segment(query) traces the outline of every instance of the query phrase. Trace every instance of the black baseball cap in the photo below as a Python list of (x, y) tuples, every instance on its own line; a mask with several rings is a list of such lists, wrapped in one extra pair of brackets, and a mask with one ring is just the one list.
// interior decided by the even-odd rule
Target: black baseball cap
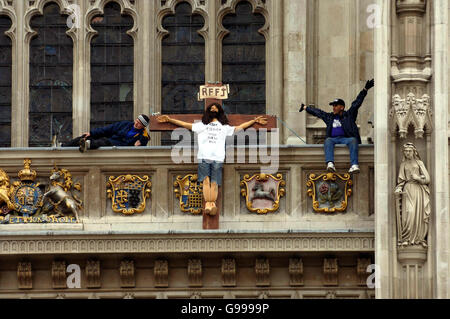
[(343, 105), (345, 108), (345, 104), (344, 100), (338, 98), (329, 103), (329, 105)]

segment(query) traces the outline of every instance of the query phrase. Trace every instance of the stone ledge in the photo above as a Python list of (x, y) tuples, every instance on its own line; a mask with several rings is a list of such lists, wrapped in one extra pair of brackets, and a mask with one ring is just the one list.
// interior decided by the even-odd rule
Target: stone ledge
[(329, 251), (374, 252), (374, 233), (258, 233), (215, 233), (213, 239), (210, 232), (203, 233), (181, 234), (174, 233), (170, 234), (125, 235), (91, 235), (82, 237), (71, 235), (53, 237), (43, 236), (27, 236), (26, 240), (19, 238), (0, 238), (0, 255), (33, 254), (70, 254), (93, 253), (175, 253), (198, 252), (260, 252), (322, 252)]

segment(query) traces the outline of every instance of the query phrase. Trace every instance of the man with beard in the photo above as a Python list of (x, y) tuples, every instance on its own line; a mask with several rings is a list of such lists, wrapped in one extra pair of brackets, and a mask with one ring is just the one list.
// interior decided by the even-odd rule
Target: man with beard
[(171, 123), (193, 131), (198, 134), (198, 143), (199, 147), (197, 157), (199, 162), (198, 169), (198, 181), (203, 183), (203, 195), (205, 199), (205, 213), (214, 216), (217, 212), (216, 202), (218, 195), (218, 188), (221, 184), (222, 180), (222, 169), (225, 156), (225, 147), (226, 137), (231, 136), (235, 133), (251, 126), (256, 123), (263, 125), (267, 125), (267, 119), (262, 116), (259, 116), (252, 120), (235, 127), (229, 125), (229, 121), (220, 104), (213, 104), (205, 110), (201, 121), (193, 124), (171, 118), (165, 114), (157, 118), (160, 123)]

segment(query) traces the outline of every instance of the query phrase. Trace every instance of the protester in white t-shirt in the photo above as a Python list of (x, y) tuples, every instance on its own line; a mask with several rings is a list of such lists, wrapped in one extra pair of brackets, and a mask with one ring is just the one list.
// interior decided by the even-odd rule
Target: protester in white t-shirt
[(158, 121), (162, 123), (168, 122), (188, 129), (198, 134), (198, 143), (199, 147), (197, 157), (199, 161), (198, 172), (198, 181), (203, 183), (203, 195), (205, 199), (205, 212), (210, 215), (215, 215), (217, 212), (216, 202), (218, 194), (218, 188), (221, 184), (222, 180), (222, 169), (225, 156), (225, 147), (226, 137), (231, 136), (238, 131), (243, 130), (256, 123), (263, 125), (267, 125), (267, 119), (260, 115), (253, 120), (244, 123), (236, 127), (230, 126), (227, 118), (222, 107), (218, 104), (213, 104), (205, 110), (201, 121), (194, 124), (178, 120), (173, 119), (166, 115), (158, 116)]

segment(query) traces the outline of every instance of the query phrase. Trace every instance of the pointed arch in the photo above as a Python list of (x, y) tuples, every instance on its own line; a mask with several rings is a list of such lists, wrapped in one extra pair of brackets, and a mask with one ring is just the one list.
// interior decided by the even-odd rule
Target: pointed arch
[(73, 65), (74, 45), (76, 38), (75, 26), (69, 27), (67, 21), (72, 12), (69, 8), (69, 3), (64, 0), (41, 0), (28, 9), (26, 15), (26, 41), (29, 41), (29, 94), (30, 98), (28, 111), (29, 121), (29, 135), (28, 142), (29, 146), (51, 146), (53, 137), (57, 135), (59, 143), (69, 141), (72, 137), (72, 120), (73, 108), (72, 104), (73, 92)]
[[(267, 86), (267, 63), (269, 51), (267, 43), (269, 38), (269, 14), (265, 3), (260, 0), (229, 0), (219, 8), (218, 17), (218, 52), (220, 64), (220, 77), (224, 83), (231, 84), (232, 97), (226, 103), (227, 111), (231, 113), (266, 114)], [(249, 29), (247, 33), (241, 32), (232, 32), (231, 28), (236, 29), (243, 28)], [(236, 37), (238, 35), (245, 39), (240, 39)], [(256, 26), (257, 30), (252, 29)], [(239, 107), (245, 105), (246, 107)]]
[[(137, 77), (137, 57), (138, 25), (137, 21), (138, 17), (135, 6), (128, 0), (97, 0), (88, 10), (86, 14), (87, 32), (87, 40), (90, 45), (89, 64), (89, 71), (91, 75), (90, 96), (90, 129), (107, 125), (120, 120), (131, 120), (135, 117), (137, 89), (136, 81)], [(120, 21), (113, 22), (120, 17)]]

